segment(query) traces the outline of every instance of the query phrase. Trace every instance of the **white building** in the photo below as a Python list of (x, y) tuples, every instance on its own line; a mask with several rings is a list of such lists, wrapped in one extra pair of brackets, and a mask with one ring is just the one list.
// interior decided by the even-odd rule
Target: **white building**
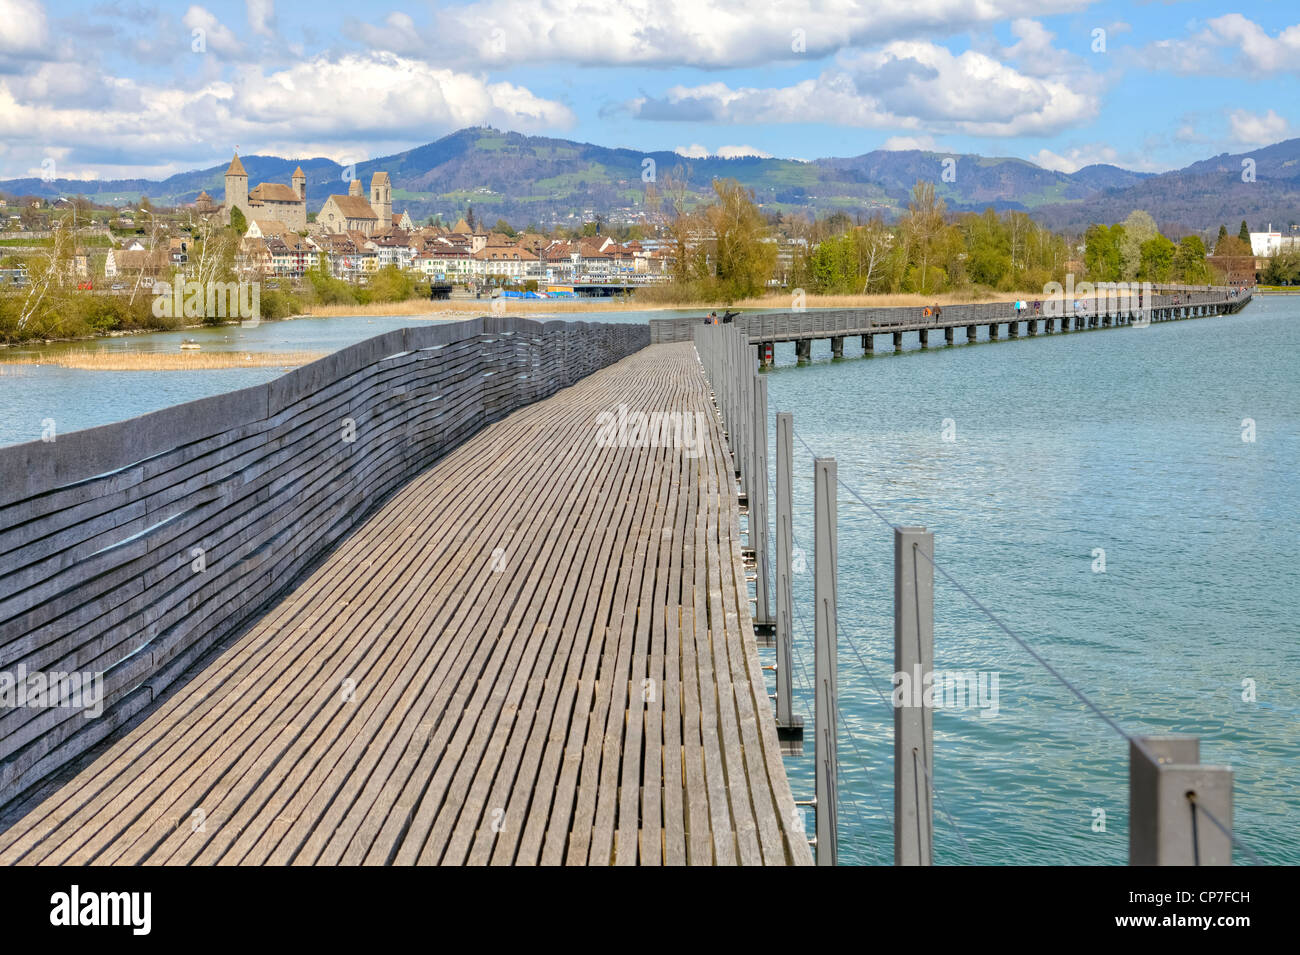
[(1250, 237), (1251, 253), (1258, 257), (1268, 257), (1273, 256), (1283, 251), (1291, 251), (1300, 250), (1300, 237), (1290, 235), (1284, 236), (1279, 232), (1273, 231), (1270, 223), (1268, 231), (1262, 232), (1249, 232)]

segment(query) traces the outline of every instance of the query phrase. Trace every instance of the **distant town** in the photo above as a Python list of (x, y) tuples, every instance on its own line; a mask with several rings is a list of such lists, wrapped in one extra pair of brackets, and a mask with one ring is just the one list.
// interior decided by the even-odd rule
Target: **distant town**
[[(202, 191), (192, 206), (162, 211), (145, 205), (106, 210), (75, 199), (19, 201), (8, 217), (10, 227), (49, 229), (50, 213), (82, 211), (89, 216), (90, 233), (111, 243), (97, 254), (86, 246), (76, 252), (76, 272), (82, 279), (120, 282), (130, 277), (162, 278), (188, 262), (189, 236), (213, 222), (235, 227), (241, 237), (234, 262), (236, 272), (245, 277), (300, 279), (309, 271), (322, 269), (335, 278), (359, 284), (388, 266), (427, 280), (477, 290), (489, 287), (519, 287), (544, 294), (562, 292), (574, 285), (630, 285), (665, 281), (669, 272), (665, 241), (649, 236), (621, 241), (592, 227), (590, 235), (564, 236), (512, 229), (505, 221), (492, 226), (474, 218), (473, 210), (450, 226), (436, 220), (417, 225), (406, 211), (395, 212), (388, 173), (374, 172), (367, 191), (360, 179), (352, 179), (346, 195), (330, 195), (314, 213), (308, 213), (305, 176), (299, 166), (288, 184), (264, 182), (250, 188), (248, 175), (236, 154), (225, 173), (225, 195), (217, 199)], [(5, 273), (11, 284), (23, 282), (23, 264), (11, 262)]]

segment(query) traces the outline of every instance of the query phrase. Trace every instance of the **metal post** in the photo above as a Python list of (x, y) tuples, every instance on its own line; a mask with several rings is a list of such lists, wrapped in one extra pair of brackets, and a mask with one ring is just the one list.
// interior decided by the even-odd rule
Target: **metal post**
[(895, 527), (895, 578), (894, 775), (895, 865), (933, 865), (933, 795), (929, 779), (933, 771), (933, 720), (923, 702), (927, 676), (933, 675), (933, 564), (923, 554), (933, 558), (934, 536), (922, 527)]
[(750, 497), (750, 541), (755, 550), (756, 564), (756, 610), (754, 620), (755, 626), (770, 632), (773, 622), (769, 596), (771, 573), (768, 542), (767, 501), (767, 378), (756, 374), (753, 382), (754, 400), (752, 408), (753, 434), (754, 490)]
[(793, 652), (792, 648), (793, 620), (792, 574), (793, 562), (792, 506), (793, 458), (793, 422), (791, 413), (783, 412), (776, 415), (776, 467), (775, 480), (776, 514), (776, 645), (777, 652), (776, 691), (778, 737), (790, 753), (802, 754), (803, 720), (793, 714)]
[(834, 458), (817, 458), (815, 464), (815, 639), (816, 823), (816, 865), (837, 865), (837, 777), (836, 716), (837, 622), (836, 618), (837, 588), (837, 507), (836, 503), (837, 467)]
[(1232, 827), (1233, 780), (1231, 767), (1199, 765), (1199, 738), (1184, 736), (1139, 737), (1140, 745), (1130, 742), (1129, 865), (1232, 865), (1232, 844), (1230, 838), (1207, 816), (1207, 812), (1230, 832)]

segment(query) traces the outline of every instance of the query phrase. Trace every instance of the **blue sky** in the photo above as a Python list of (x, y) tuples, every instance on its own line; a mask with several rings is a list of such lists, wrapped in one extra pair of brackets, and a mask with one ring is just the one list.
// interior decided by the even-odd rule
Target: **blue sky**
[(678, 149), (689, 155), (753, 153), (800, 159), (855, 155), (878, 148), (917, 148), (1016, 156), (1067, 172), (1094, 161), (1154, 172), (1300, 135), (1300, 6), (1287, 2), (1088, 2), (1084, 0), (746, 0), (487, 0), (391, 5), (288, 0), (206, 0), (202, 4), (55, 0), (0, 0), (0, 179), (53, 173), (68, 178), (156, 177), (224, 160), (237, 144), (241, 152), (360, 161), (425, 143), (464, 126), (482, 125), (645, 150)]

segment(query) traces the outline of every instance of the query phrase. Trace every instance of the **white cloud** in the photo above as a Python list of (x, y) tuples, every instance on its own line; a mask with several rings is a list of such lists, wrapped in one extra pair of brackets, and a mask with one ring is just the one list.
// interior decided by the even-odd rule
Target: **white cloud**
[(686, 158), (701, 159), (713, 157), (727, 159), (751, 157), (766, 158), (772, 158), (773, 154), (748, 145), (725, 145), (712, 152), (705, 146), (695, 143), (688, 146), (678, 146), (673, 151)]
[(1232, 139), (1236, 142), (1247, 145), (1268, 145), (1287, 138), (1290, 127), (1288, 121), (1270, 108), (1265, 114), (1255, 114), (1243, 109), (1238, 109), (1230, 113), (1228, 117)]
[(887, 151), (909, 151), (913, 150), (930, 151), (935, 150), (936, 146), (934, 137), (927, 135), (917, 136), (891, 136), (884, 141), (881, 148)]
[(255, 34), (269, 37), (274, 36), (274, 21), (275, 17), (274, 8), (274, 0), (246, 0), (246, 7), (249, 26)]
[[(1169, 68), (1184, 73), (1210, 75), (1224, 72), (1226, 67), (1249, 74), (1284, 72), (1300, 72), (1300, 23), (1280, 30), (1276, 36), (1270, 36), (1266, 30), (1238, 12), (1207, 20), (1203, 28), (1189, 38), (1158, 41), (1150, 46), (1149, 59), (1153, 66)], [(1222, 53), (1233, 58), (1226, 64)]]
[(1071, 148), (1062, 153), (1054, 152), (1045, 148), (1027, 158), (1045, 169), (1067, 173), (1073, 173), (1086, 166), (1101, 163), (1115, 164), (1118, 158), (1118, 153), (1114, 148), (1101, 144), (1090, 144), (1086, 146)]
[(1082, 10), (1091, 0), (913, 0), (903, 3), (790, 0), (640, 0), (478, 0), (467, 5), (434, 11), (430, 25), (417, 34), (413, 29), (395, 36), (394, 14), (389, 15), (384, 26), (357, 30), (363, 39), (384, 49), (413, 53), (436, 45), (441, 56), (465, 55), (489, 64), (553, 61), (576, 65), (681, 65), (720, 67), (824, 57), (856, 45), (877, 44), (900, 38), (948, 36), (1020, 17)]
[(207, 51), (234, 57), (241, 57), (244, 53), (244, 48), (232, 31), (227, 27), (213, 14), (202, 6), (195, 5), (190, 7), (182, 18), (183, 25), (192, 31), (199, 30)]
[(896, 41), (879, 50), (843, 55), (817, 78), (778, 88), (731, 87), (719, 81), (694, 87), (673, 86), (661, 97), (642, 97), (627, 104), (635, 116), (645, 119), (744, 124), (771, 123), (828, 123), (837, 125), (993, 136), (1048, 135), (1094, 118), (1100, 108), (1095, 84), (1078, 77), (1030, 76), (987, 55), (970, 50), (957, 55), (940, 45), (922, 41)]
[(46, 49), (49, 39), (49, 31), (44, 9), (37, 0), (0, 0), (0, 54), (18, 56), (37, 54)]
[(77, 78), (70, 70), (68, 82), (101, 89), (103, 102), (89, 105), (70, 95), (54, 102), (53, 79), (0, 77), (0, 139), (13, 147), (7, 165), (14, 170), (63, 148), (69, 155), (59, 163), (60, 175), (75, 176), (79, 168), (121, 169), (124, 157), (139, 157), (141, 167), (156, 169), (212, 161), (212, 143), (239, 144), (244, 151), (297, 155), (363, 156), (378, 148), (406, 148), (462, 127), (489, 123), (525, 132), (572, 126), (574, 114), (563, 104), (536, 96), (526, 88), (391, 55), (367, 54), (330, 58), (323, 55), (270, 73), (257, 66), (243, 66), (229, 79), (211, 80), (189, 90), (94, 74)]
[(719, 147), (716, 153), (718, 157), (726, 159), (751, 157), (764, 158), (772, 158), (772, 153), (761, 150), (747, 145), (726, 145)]

